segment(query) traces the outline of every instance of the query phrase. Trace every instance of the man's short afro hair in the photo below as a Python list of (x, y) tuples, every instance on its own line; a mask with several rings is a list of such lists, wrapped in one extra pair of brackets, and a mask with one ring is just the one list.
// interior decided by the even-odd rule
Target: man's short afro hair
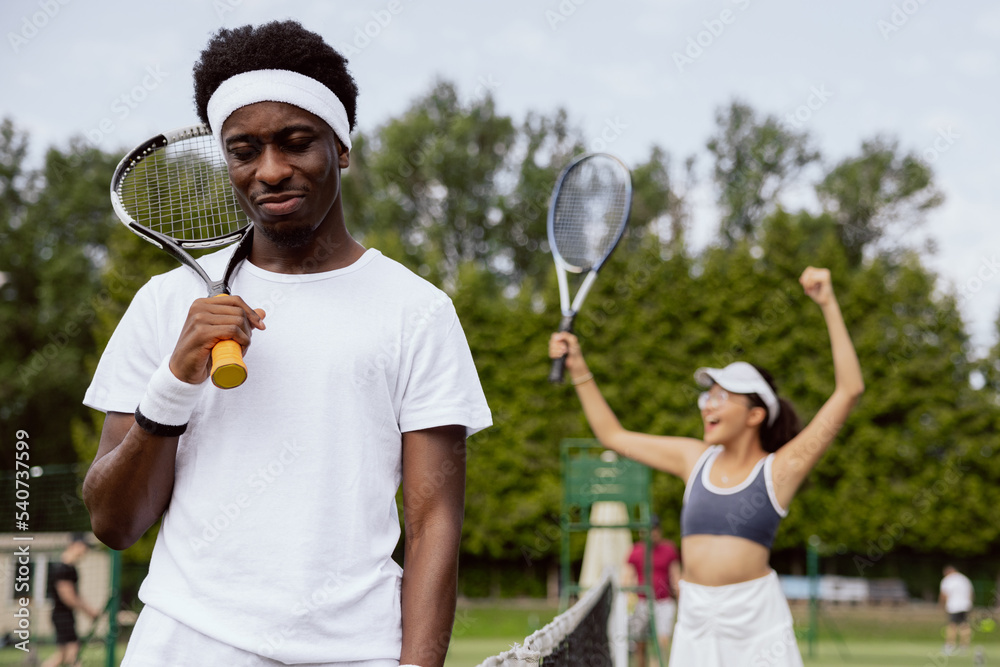
[(347, 68), (347, 60), (337, 51), (325, 43), (321, 36), (302, 27), (301, 23), (290, 21), (272, 22), (255, 27), (248, 25), (233, 29), (220, 29), (212, 38), (201, 54), (200, 60), (194, 66), (194, 97), (197, 113), (202, 122), (208, 124), (207, 109), (208, 101), (221, 83), (235, 75), (250, 71), (265, 69), (280, 69), (293, 71), (315, 79), (329, 88), (342, 102), (347, 113), (350, 129), (354, 129), (356, 118), (357, 85)]

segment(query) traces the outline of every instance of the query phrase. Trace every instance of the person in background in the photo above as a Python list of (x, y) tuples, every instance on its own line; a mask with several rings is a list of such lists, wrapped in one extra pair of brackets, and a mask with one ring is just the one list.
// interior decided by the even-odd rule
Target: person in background
[(968, 650), (971, 639), (971, 627), (967, 616), (973, 607), (973, 597), (974, 591), (971, 581), (950, 564), (943, 568), (943, 578), (940, 585), (939, 599), (948, 614), (948, 623), (946, 629), (946, 639), (943, 651), (944, 655), (952, 655), (958, 653), (964, 653)]
[(49, 576), (50, 589), (53, 593), (54, 605), (52, 612), (52, 620), (56, 635), (57, 651), (43, 663), (41, 667), (57, 667), (61, 665), (74, 665), (79, 651), (79, 642), (75, 624), (75, 611), (79, 610), (87, 614), (95, 622), (101, 613), (87, 604), (80, 596), (78, 590), (79, 576), (76, 565), (90, 548), (83, 533), (74, 533), (69, 544), (63, 552), (60, 561), (53, 566)]
[(686, 486), (680, 517), (683, 575), (679, 585), (679, 604), (670, 653), (670, 667), (727, 667), (766, 664), (770, 667), (802, 667), (791, 612), (775, 571), (769, 565), (771, 544), (796, 492), (831, 444), (864, 390), (862, 370), (834, 293), (830, 270), (808, 266), (798, 279), (806, 295), (818, 305), (825, 320), (831, 344), (834, 390), (812, 420), (803, 428), (791, 403), (780, 395), (769, 372), (742, 360), (721, 368), (699, 368), (694, 380), (706, 390), (697, 398), (705, 435), (700, 439), (626, 430), (606, 401), (584, 359), (578, 338), (569, 332), (555, 332), (549, 339), (550, 358), (566, 357), (566, 370), (579, 398), (589, 425), (603, 446), (629, 458), (685, 480)]
[[(665, 657), (668, 653), (677, 607), (677, 588), (681, 572), (679, 555), (675, 544), (663, 537), (659, 517), (652, 515), (650, 533), (652, 544), (652, 586), (654, 594), (654, 622), (661, 655)], [(644, 592), (640, 591), (635, 609), (629, 620), (629, 635), (636, 643), (636, 653), (640, 667), (656, 662), (647, 662), (646, 640), (649, 635), (649, 606)], [(645, 569), (646, 542), (641, 538), (635, 545), (627, 560), (635, 580), (640, 587), (645, 584)]]

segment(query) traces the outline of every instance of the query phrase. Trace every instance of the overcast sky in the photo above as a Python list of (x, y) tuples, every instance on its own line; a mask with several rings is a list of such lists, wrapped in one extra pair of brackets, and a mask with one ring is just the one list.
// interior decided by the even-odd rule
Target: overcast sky
[[(452, 81), (466, 99), (491, 91), (501, 111), (520, 121), (528, 110), (550, 113), (563, 107), (590, 142), (636, 164), (657, 144), (679, 160), (696, 153), (704, 183), (691, 236), (697, 245), (714, 236), (718, 223), (707, 182), (710, 161), (703, 145), (713, 130), (715, 111), (737, 97), (810, 133), (828, 166), (859, 151), (861, 141), (881, 133), (898, 138), (902, 147), (930, 160), (947, 202), (928, 216), (925, 226), (901, 236), (898, 242), (917, 247), (933, 238), (938, 251), (926, 261), (942, 278), (942, 288), (958, 289), (975, 344), (981, 348), (994, 343), (993, 323), (1000, 308), (1000, 180), (998, 102), (1000, 66), (1000, 3), (984, 0), (845, 0), (821, 2), (796, 0), (506, 0), (502, 2), (443, 0), (371, 0), (296, 2), (291, 0), (3, 0), (0, 11), (3, 32), (0, 113), (31, 133), (34, 155), (77, 134), (104, 150), (121, 151), (158, 132), (195, 122), (190, 72), (201, 48), (216, 29), (294, 17), (347, 53), (360, 89), (358, 126), (367, 132), (399, 113), (440, 78)], [(808, 190), (792, 195), (791, 205), (809, 205)]]

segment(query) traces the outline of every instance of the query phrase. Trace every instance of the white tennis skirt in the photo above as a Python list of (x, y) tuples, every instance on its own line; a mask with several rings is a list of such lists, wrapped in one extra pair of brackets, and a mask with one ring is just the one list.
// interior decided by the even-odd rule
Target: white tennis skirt
[(670, 656), (669, 667), (802, 667), (803, 663), (796, 641), (791, 613), (776, 573), (772, 572), (764, 577), (731, 585), (712, 587), (681, 581), (678, 614)]

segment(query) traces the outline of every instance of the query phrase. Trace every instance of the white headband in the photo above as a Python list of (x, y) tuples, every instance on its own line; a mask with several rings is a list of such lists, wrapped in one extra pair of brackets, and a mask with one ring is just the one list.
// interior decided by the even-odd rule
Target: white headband
[(207, 116), (215, 138), (221, 144), (221, 134), (223, 123), (237, 109), (257, 102), (270, 101), (292, 104), (312, 113), (328, 123), (342, 144), (350, 151), (351, 146), (349, 120), (344, 105), (330, 89), (315, 79), (287, 70), (266, 69), (250, 71), (233, 76), (221, 83), (209, 100), (207, 107)]
[(780, 404), (776, 395), (767, 382), (754, 366), (746, 362), (739, 361), (730, 364), (723, 369), (711, 368), (699, 368), (694, 375), (697, 383), (704, 387), (708, 387), (715, 383), (729, 391), (740, 394), (747, 394), (756, 393), (768, 408), (768, 426), (773, 425), (780, 411)]

